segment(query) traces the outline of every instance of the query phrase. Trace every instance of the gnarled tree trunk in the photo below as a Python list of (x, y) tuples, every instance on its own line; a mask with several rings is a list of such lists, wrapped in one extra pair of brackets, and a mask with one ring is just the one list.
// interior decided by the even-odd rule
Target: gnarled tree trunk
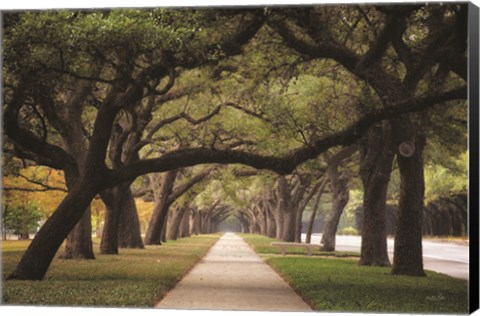
[(179, 237), (183, 238), (192, 236), (191, 235), (191, 224), (190, 226), (191, 220), (191, 208), (187, 208), (183, 215), (182, 222), (181, 220), (180, 228)]
[(130, 188), (128, 188), (125, 193), (124, 198), (123, 209), (120, 213), (118, 235), (118, 246), (121, 248), (138, 248), (143, 249), (144, 245), (141, 236), (140, 223), (136, 206), (134, 197)]
[(391, 132), (391, 125), (387, 122), (383, 122), (371, 128), (367, 136), (367, 141), (363, 146), (361, 151), (360, 172), (364, 189), (364, 199), (363, 203), (364, 209), (362, 225), (362, 236), (360, 265), (379, 266), (390, 266), (387, 248), (386, 213), (387, 192), (394, 156), (394, 150)]
[(241, 232), (244, 233), (251, 233), (249, 226), (250, 227), (248, 220), (244, 217), (246, 216), (241, 212), (238, 213), (234, 215), (238, 220), (240, 224), (241, 228)]
[(197, 235), (200, 233), (200, 226), (201, 216), (199, 212), (199, 211), (194, 209), (193, 211), (192, 209), (192, 234)]
[[(58, 257), (61, 259), (95, 259), (95, 256), (93, 252), (92, 236), (91, 211), (89, 204), (83, 215), (79, 221), (68, 235), (66, 240), (65, 251)], [(70, 191), (80, 178), (76, 168), (67, 168), (64, 172), (67, 186)]]
[(331, 210), (327, 216), (326, 224), (325, 224), (322, 236), (321, 242), (323, 245), (323, 250), (328, 251), (334, 251), (336, 244), (336, 234), (340, 218), (349, 199), (349, 191), (348, 184), (349, 178), (346, 171), (339, 171), (339, 167), (342, 162), (353, 155), (357, 150), (357, 145), (351, 145), (353, 146), (346, 147), (331, 156), (326, 153), (328, 167), (326, 173), (331, 185), (333, 198)]
[(91, 219), (91, 213), (90, 206), (88, 206), (80, 221), (76, 224), (74, 228), (67, 237), (65, 249), (64, 253), (58, 258), (62, 259), (95, 259), (95, 256), (93, 252), (91, 233), (92, 232)]
[(333, 196), (332, 206), (327, 218), (326, 224), (323, 231), (321, 242), (323, 245), (322, 249), (325, 251), (334, 251), (336, 244), (336, 234), (339, 221), (345, 207), (348, 202), (349, 198), (348, 179), (345, 175), (338, 171), (338, 164), (333, 167), (329, 167), (327, 171), (327, 175), (331, 183)]
[(276, 223), (275, 222), (276, 228), (276, 233), (275, 238), (278, 239), (282, 239), (283, 233), (283, 215), (279, 208), (278, 207), (278, 203), (277, 201), (277, 206), (274, 211)]
[(266, 210), (267, 225), (267, 229), (266, 232), (267, 236), (271, 238), (275, 238), (276, 234), (276, 224), (274, 216), (272, 213), (272, 210), (269, 206)]
[(118, 254), (118, 248), (145, 248), (141, 239), (140, 226), (134, 198), (130, 188), (130, 183), (125, 183), (104, 191), (100, 194), (104, 203), (106, 206), (100, 251), (103, 254)]
[[(310, 188), (310, 192), (305, 196), (306, 191), (306, 187), (302, 186), (302, 188), (298, 189), (303, 191), (301, 192), (297, 192), (296, 197), (294, 201), (296, 208), (296, 213), (295, 236), (295, 242), (301, 242), (301, 237), (303, 222), (303, 214), (306, 207), (310, 201), (317, 192), (322, 185), (324, 181), (320, 180), (316, 180), (318, 181)], [(309, 181), (308, 185), (312, 184)]]
[(176, 240), (179, 236), (180, 227), (182, 222), (183, 217), (188, 208), (185, 207), (178, 207), (174, 212), (170, 224), (167, 236), (167, 239), (172, 240)]
[(425, 146), (425, 137), (419, 128), (415, 128), (411, 122), (405, 121), (395, 126), (396, 138), (399, 140), (413, 140), (415, 146), (415, 150), (412, 156), (408, 157), (397, 154), (400, 174), (401, 179), (397, 226), (394, 250), (394, 259), (392, 273), (397, 275), (424, 276), (422, 250), (422, 214), (424, 206), (424, 179), (423, 150)]
[[(77, 167), (68, 167), (64, 168), (65, 181), (69, 191), (78, 181), (85, 168), (86, 155), (88, 146), (88, 142), (83, 131), (82, 120), (82, 114), (84, 107), (82, 103), (88, 94), (89, 90), (92, 86), (92, 82), (80, 82), (73, 91), (66, 93), (69, 100), (64, 109), (62, 115), (57, 116), (57, 126), (61, 126), (61, 134), (65, 145), (66, 151), (74, 157)], [(67, 237), (65, 251), (59, 258), (64, 259), (96, 259), (93, 250), (92, 238), (91, 207), (87, 207), (84, 214), (81, 219)], [(93, 73), (98, 73), (100, 68), (94, 67)]]
[(127, 188), (126, 185), (122, 184), (113, 188), (103, 191), (100, 195), (106, 207), (104, 219), (104, 225), (100, 247), (100, 252), (103, 254), (118, 254), (118, 241), (120, 212), (124, 211), (124, 194)]
[(168, 218), (170, 218), (171, 213), (170, 212), (170, 208), (168, 208), (167, 211), (167, 219), (165, 219), (163, 227), (161, 233), (161, 242), (163, 243), (167, 242), (167, 231), (169, 223)]
[(257, 206), (257, 213), (258, 223), (261, 236), (262, 235), (266, 235), (267, 231), (267, 218), (265, 212), (265, 208), (258, 205)]
[(318, 191), (314, 206), (313, 205), (312, 213), (310, 217), (309, 222), (307, 227), (306, 238), (305, 242), (307, 243), (311, 243), (311, 238), (315, 219), (318, 209), (320, 203), (321, 197), (323, 194), (324, 189), (328, 179), (324, 179)]
[(161, 244), (162, 232), (166, 222), (170, 205), (168, 202), (168, 198), (172, 191), (173, 187), (176, 177), (178, 170), (173, 170), (165, 173), (165, 174), (162, 180), (161, 192), (156, 202), (152, 216), (148, 226), (145, 238), (145, 244), (150, 245), (157, 244)]
[(94, 185), (97, 179), (92, 178), (82, 181), (70, 191), (54, 213), (48, 219), (36, 235), (23, 255), (15, 270), (7, 279), (30, 280), (42, 280), (52, 260), (67, 236), (82, 217), (86, 209), (97, 193), (99, 189)]
[[(292, 204), (292, 200), (291, 200), (289, 184), (284, 176), (280, 176), (277, 180), (278, 203), (277, 206), (277, 216), (281, 218), (281, 234), (280, 239), (284, 241), (291, 242), (295, 241), (295, 222), (296, 208)], [(278, 230), (278, 224), (277, 227)]]

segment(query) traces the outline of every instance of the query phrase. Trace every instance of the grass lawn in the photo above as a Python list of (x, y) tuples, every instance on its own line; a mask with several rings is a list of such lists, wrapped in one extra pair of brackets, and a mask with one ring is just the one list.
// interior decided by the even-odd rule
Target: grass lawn
[(468, 313), (468, 282), (430, 271), (426, 271), (428, 276), (422, 278), (392, 275), (390, 268), (358, 266), (358, 258), (334, 258), (318, 256), (291, 255), (279, 256), (277, 249), (269, 246), (273, 239), (256, 235), (241, 235), (292, 287), (315, 311), (358, 312), (449, 313)]
[[(97, 260), (65, 260), (55, 259), (43, 281), (5, 281), (5, 277), (13, 271), (28, 243), (24, 241), (2, 241), (2, 304), (15, 305), (34, 305), (91, 306), (112, 306), (149, 307), (154, 305), (169, 290), (204, 256), (209, 249), (218, 239), (221, 235), (200, 235), (189, 238), (183, 238), (176, 241), (170, 241), (160, 246), (146, 246), (146, 249), (120, 249), (120, 255), (104, 255), (96, 254)], [(98, 244), (94, 244), (94, 248), (98, 249)]]
[[(279, 247), (270, 246), (272, 242), (277, 240), (260, 235), (248, 234), (239, 234), (238, 235), (245, 239), (250, 246), (259, 254), (267, 254), (272, 255), (276, 254), (280, 255), (281, 251)], [(339, 257), (355, 257), (359, 259), (360, 255), (358, 252), (351, 252), (341, 251), (329, 252), (321, 251), (318, 249), (312, 249), (312, 255), (316, 256)], [(287, 247), (287, 254), (298, 255), (307, 255), (307, 250), (303, 248), (295, 247)]]

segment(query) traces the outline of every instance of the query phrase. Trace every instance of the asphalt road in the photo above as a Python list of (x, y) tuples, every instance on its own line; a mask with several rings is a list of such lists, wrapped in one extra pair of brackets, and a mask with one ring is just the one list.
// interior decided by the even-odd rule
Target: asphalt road
[[(458, 278), (468, 280), (469, 278), (469, 248), (470, 247), (451, 243), (445, 243), (427, 240), (423, 240), (423, 248), (424, 268), (430, 270), (446, 274)], [(336, 249), (339, 251), (353, 251), (360, 252), (361, 240), (360, 236), (337, 236), (336, 243)], [(393, 254), (394, 240), (390, 237), (387, 241), (390, 260), (393, 262)], [(312, 243), (319, 243), (321, 239), (321, 234), (312, 234)], [(302, 239), (305, 239), (305, 234), (302, 234)]]

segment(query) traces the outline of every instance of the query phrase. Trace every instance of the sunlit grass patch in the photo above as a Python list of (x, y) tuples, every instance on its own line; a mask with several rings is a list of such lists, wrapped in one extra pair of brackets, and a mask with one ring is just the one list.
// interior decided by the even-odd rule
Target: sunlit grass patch
[[(264, 236), (260, 235), (248, 234), (239, 234), (257, 253), (262, 255), (265, 254), (281, 254), (280, 248), (275, 246), (271, 246), (271, 243), (278, 240)], [(312, 249), (312, 256), (322, 256), (345, 257), (358, 257), (360, 256), (358, 252), (337, 251), (331, 252), (326, 252), (316, 248)], [(305, 248), (297, 247), (287, 247), (287, 255), (307, 255), (307, 251)]]
[(296, 254), (283, 256), (278, 255), (279, 250), (269, 244), (274, 240), (261, 235), (241, 235), (292, 287), (315, 311), (356, 312), (428, 313), (468, 313), (468, 282), (430, 271), (426, 271), (428, 277), (419, 277), (397, 276), (391, 274), (391, 268), (379, 267), (368, 267), (358, 265), (358, 258), (337, 258), (342, 256), (337, 253), (336, 258), (324, 257), (316, 255), (310, 257)]
[(19, 251), (23, 251), (27, 248), (31, 241), (32, 240), (2, 240), (0, 242), (2, 250), (3, 253), (8, 252)]
[[(147, 307), (152, 306), (169, 290), (205, 255), (208, 250), (216, 241), (220, 235), (201, 235), (168, 242), (160, 246), (146, 246), (146, 249), (120, 249), (120, 255), (104, 255), (96, 254), (97, 260), (65, 260), (55, 259), (43, 281), (3, 281), (2, 303), (12, 305), (27, 305), (31, 304), (40, 305), (125, 306)], [(28, 243), (23, 241), (19, 243), (10, 241), (3, 244), (3, 278), (13, 271)]]
[(468, 313), (468, 282), (427, 270), (427, 277), (392, 276), (390, 268), (360, 266), (353, 260), (306, 257), (270, 257), (266, 261), (284, 277), (287, 282), (316, 310), (321, 311), (401, 312), (444, 313)]

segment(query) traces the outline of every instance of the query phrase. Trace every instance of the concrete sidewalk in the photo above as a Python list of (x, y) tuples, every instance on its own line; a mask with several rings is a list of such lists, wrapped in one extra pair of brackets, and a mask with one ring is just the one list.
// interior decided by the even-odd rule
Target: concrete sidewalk
[(312, 310), (270, 266), (266, 264), (241, 238), (232, 233), (227, 233), (212, 247), (208, 253), (177, 285), (156, 307), (166, 309), (195, 309), (224, 310), (262, 311), (295, 311), (299, 312)]

